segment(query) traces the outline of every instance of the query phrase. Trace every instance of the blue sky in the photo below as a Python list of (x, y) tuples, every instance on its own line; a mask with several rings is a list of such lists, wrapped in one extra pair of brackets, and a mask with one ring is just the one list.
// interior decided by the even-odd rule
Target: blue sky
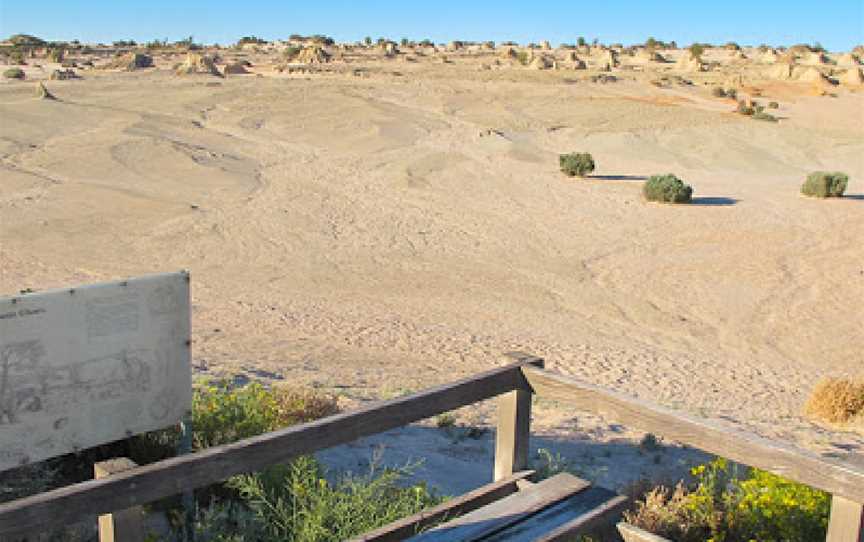
[(148, 0), (144, 1), (0, 0), (0, 36), (23, 32), (55, 41), (77, 39), (87, 42), (108, 42), (121, 39), (149, 40), (167, 38), (173, 41), (192, 35), (197, 42), (230, 44), (246, 34), (271, 39), (284, 38), (291, 34), (327, 34), (340, 41), (357, 41), (368, 35), (372, 37), (423, 39), (444, 42), (456, 39), (531, 42), (546, 39), (554, 43), (573, 42), (580, 36), (605, 42), (637, 43), (650, 36), (684, 45), (694, 41), (751, 44), (767, 43), (776, 45), (818, 41), (829, 50), (846, 50), (864, 42), (864, 0), (829, 0), (820, 2), (795, 0), (756, 0), (752, 2), (673, 0), (658, 2), (618, 0), (610, 1), (599, 0), (579, 2), (528, 0), (463, 1), (435, 0), (295, 2), (281, 1), (242, 2), (235, 0)]

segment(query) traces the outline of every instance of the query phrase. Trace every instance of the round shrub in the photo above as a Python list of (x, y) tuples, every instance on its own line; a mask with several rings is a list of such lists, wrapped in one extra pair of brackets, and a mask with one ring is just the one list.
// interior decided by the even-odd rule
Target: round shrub
[(778, 109), (779, 107), (779, 106), (778, 102), (774, 101), (772, 101), (768, 103), (768, 108), (771, 109)]
[(674, 175), (672, 174), (656, 175), (650, 177), (643, 187), (643, 194), (648, 201), (671, 203), (690, 203), (692, 196), (692, 188)]
[(738, 104), (736, 112), (743, 115), (750, 116), (755, 113), (755, 109), (745, 101), (741, 99)]
[(570, 176), (577, 176), (582, 177), (594, 171), (595, 167), (595, 163), (590, 153), (570, 153), (568, 154), (563, 154), (559, 156), (559, 164), (562, 172)]
[(712, 95), (715, 97), (722, 98), (727, 96), (727, 94), (725, 90), (721, 87), (714, 87), (712, 90)]
[(3, 77), (9, 79), (25, 79), (25, 73), (22, 69), (18, 68), (9, 68), (3, 72)]
[(802, 194), (814, 197), (841, 197), (845, 191), (848, 183), (848, 175), (841, 172), (814, 172), (809, 174), (801, 189)]

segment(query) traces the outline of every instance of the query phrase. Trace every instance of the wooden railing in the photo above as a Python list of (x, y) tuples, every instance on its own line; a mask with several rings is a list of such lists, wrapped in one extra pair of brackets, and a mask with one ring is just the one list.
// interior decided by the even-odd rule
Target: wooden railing
[(0, 505), (0, 539), (12, 538), (74, 523), (88, 517), (113, 512), (219, 482), (237, 474), (251, 472), (310, 453), (398, 427), (496, 396), (499, 402), (493, 479), (501, 480), (527, 468), (532, 394), (574, 405), (576, 409), (598, 413), (610, 421), (630, 425), (738, 462), (760, 468), (833, 494), (828, 540), (832, 542), (864, 542), (864, 469), (816, 455), (654, 405), (568, 377), (544, 371), (542, 359), (526, 354), (510, 353), (516, 362), (467, 378), (407, 396), (378, 403), (353, 411), (140, 467), (104, 478), (80, 483)]

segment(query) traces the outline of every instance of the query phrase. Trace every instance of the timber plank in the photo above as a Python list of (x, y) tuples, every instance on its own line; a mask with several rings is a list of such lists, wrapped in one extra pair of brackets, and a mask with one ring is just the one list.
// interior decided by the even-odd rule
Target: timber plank
[(496, 533), (482, 540), (485, 542), (528, 542), (557, 540), (584, 533), (597, 526), (604, 520), (608, 523), (615, 523), (614, 515), (619, 513), (627, 503), (627, 499), (608, 489), (594, 486), (576, 494)]
[(408, 539), (415, 542), (466, 542), (483, 539), (540, 511), (589, 488), (590, 483), (566, 473), (563, 473), (537, 483), (528, 490), (516, 493), (426, 532)]

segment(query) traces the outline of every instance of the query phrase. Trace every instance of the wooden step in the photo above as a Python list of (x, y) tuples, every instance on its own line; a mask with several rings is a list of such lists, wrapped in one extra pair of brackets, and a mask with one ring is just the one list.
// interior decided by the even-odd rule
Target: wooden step
[[(415, 542), (467, 542), (479, 540), (503, 530), (528, 518), (544, 509), (568, 499), (590, 487), (590, 483), (566, 473), (562, 473), (538, 483), (522, 491), (490, 504), (426, 532), (408, 539)], [(574, 517), (570, 515), (566, 518), (571, 521)]]
[(535, 474), (533, 470), (526, 470), (514, 474), (499, 481), (488, 484), (460, 496), (452, 498), (437, 506), (422, 511), (412, 516), (394, 522), (350, 540), (350, 542), (394, 542), (404, 540), (430, 525), (466, 514), (515, 493), (521, 489), (523, 483), (531, 483), (526, 480)]
[(605, 488), (591, 487), (545, 509), (488, 537), (483, 538), (483, 542), (549, 542), (561, 540), (573, 540), (576, 536), (590, 533), (596, 529), (615, 524), (630, 501), (625, 497)]

